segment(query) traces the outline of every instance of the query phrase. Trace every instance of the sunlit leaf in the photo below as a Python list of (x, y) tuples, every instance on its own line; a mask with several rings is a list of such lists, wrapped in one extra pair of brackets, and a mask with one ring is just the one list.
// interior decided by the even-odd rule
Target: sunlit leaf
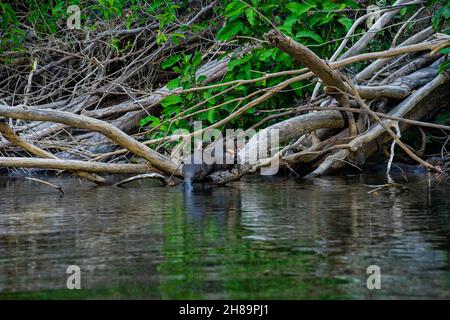
[(215, 111), (217, 110), (213, 109), (210, 109), (207, 113), (207, 119), (210, 123), (214, 123), (215, 117)]
[(310, 5), (305, 3), (293, 2), (290, 3), (286, 5), (286, 8), (294, 14), (297, 18), (299, 17), (310, 10), (312, 8), (316, 7), (316, 5), (314, 4)]
[(240, 59), (235, 59), (230, 62), (228, 66), (228, 70), (231, 71), (237, 66), (241, 65), (247, 62), (251, 59), (251, 55), (248, 55)]
[(446, 61), (442, 63), (439, 68), (439, 73), (441, 73), (447, 70), (450, 70), (450, 61)]
[(180, 78), (176, 78), (172, 80), (167, 83), (167, 85), (166, 85), (169, 90), (172, 90), (180, 86)]
[(150, 115), (140, 120), (139, 124), (141, 125), (139, 126), (144, 126), (150, 123), (151, 128), (152, 127), (155, 127), (161, 123), (160, 119), (154, 116)]
[(182, 101), (181, 97), (176, 95), (171, 95), (166, 97), (161, 101), (161, 105), (165, 108), (169, 106), (174, 105)]
[(227, 5), (225, 12), (225, 16), (232, 18), (233, 18), (240, 15), (245, 9), (247, 7), (246, 4), (243, 3), (239, 1), (234, 1)]
[(299, 38), (309, 38), (316, 41), (320, 43), (324, 41), (323, 40), (319, 35), (312, 31), (306, 30), (305, 31), (301, 31), (296, 34), (296, 37)]
[(176, 63), (181, 59), (181, 55), (173, 55), (161, 63), (161, 68), (166, 69), (172, 66)]
[(248, 8), (244, 10), (248, 21), (250, 25), (254, 26), (255, 24), (256, 16), (255, 12), (253, 8)]
[(350, 29), (353, 24), (353, 20), (346, 17), (342, 17), (338, 19), (338, 22), (342, 24), (344, 26), (345, 26), (347, 32)]
[(243, 25), (241, 21), (235, 21), (231, 23), (226, 25), (221, 29), (218, 31), (217, 36), (218, 40), (222, 41), (226, 41), (230, 39), (238, 33), (241, 29)]

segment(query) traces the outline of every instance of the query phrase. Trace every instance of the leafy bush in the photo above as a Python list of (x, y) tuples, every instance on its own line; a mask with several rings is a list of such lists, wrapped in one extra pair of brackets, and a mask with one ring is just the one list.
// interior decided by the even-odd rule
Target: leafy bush
[[(180, 87), (188, 89), (199, 85), (203, 79), (194, 79), (195, 71), (210, 58), (205, 53), (207, 49), (228, 53), (246, 43), (259, 43), (265, 33), (276, 26), (282, 32), (311, 48), (321, 57), (330, 57), (353, 22), (354, 12), (346, 9), (358, 9), (358, 4), (352, 0), (311, 0), (305, 1), (283, 0), (222, 0), (215, 6), (213, 16), (221, 18), (203, 21), (188, 27), (179, 25), (178, 18), (190, 10), (191, 1), (145, 0), (100, 0), (96, 1), (62, 0), (8, 2), (0, 0), (0, 54), (5, 51), (25, 51), (27, 38), (32, 29), (36, 38), (58, 37), (67, 33), (65, 22), (68, 15), (67, 6), (80, 4), (82, 25), (85, 30), (99, 31), (99, 24), (122, 23), (128, 29), (145, 25), (149, 19), (158, 21), (155, 40), (159, 47), (171, 42), (177, 47), (185, 37), (184, 31), (197, 33), (212, 25), (216, 31), (215, 37), (218, 42), (205, 49), (196, 47), (188, 48), (178, 47), (172, 54), (161, 61), (160, 66), (162, 72), (169, 71), (178, 75), (166, 85), (170, 88)], [(219, 95), (225, 88), (217, 88), (168, 97), (162, 101), (159, 111), (143, 119), (140, 124), (150, 131), (151, 137), (160, 137), (179, 128), (190, 128), (193, 121), (199, 120), (210, 123), (220, 120), (248, 101), (236, 101), (239, 98), (284, 81), (286, 78), (281, 76), (235, 88), (223, 95)], [(229, 69), (222, 82), (238, 79), (255, 79), (265, 74), (301, 67), (291, 57), (277, 49), (261, 43), (260, 47), (249, 54), (235, 58), (229, 64)], [(304, 102), (312, 88), (311, 83), (295, 83), (282, 94), (275, 95), (254, 110), (250, 111), (226, 125), (232, 127), (248, 127), (262, 120), (267, 115), (260, 109), (273, 110)], [(438, 31), (449, 33), (448, 23), (450, 16), (450, 0), (442, 1), (433, 0), (430, 5), (440, 4), (433, 18), (433, 24)], [(110, 36), (109, 44), (118, 56), (125, 56), (132, 45), (130, 38)], [(185, 116), (171, 125), (167, 121), (185, 111)], [(388, 47), (391, 43), (380, 43), (376, 49)], [(414, 8), (405, 9), (401, 13), (411, 12)], [(450, 67), (447, 61), (441, 69)], [(386, 6), (393, 1), (383, 1)], [(169, 28), (175, 24), (178, 28)], [(363, 27), (357, 33), (365, 31)]]
[[(329, 57), (340, 43), (335, 40), (344, 36), (352, 24), (352, 20), (346, 16), (344, 8), (358, 8), (357, 3), (351, 0), (344, 1), (337, 3), (333, 1), (311, 0), (303, 2), (288, 0), (274, 1), (249, 0), (246, 2), (238, 0), (222, 1), (222, 6), (216, 8), (216, 14), (223, 16), (227, 19), (217, 32), (216, 38), (223, 43), (236, 44), (242, 44), (263, 39), (263, 34), (272, 29), (276, 25), (279, 30), (300, 42), (314, 49), (320, 56)], [(211, 98), (221, 92), (224, 88), (216, 88), (199, 93), (183, 95), (176, 104), (173, 97), (166, 98), (163, 102), (164, 109), (160, 118), (150, 117), (144, 118), (141, 124), (156, 127), (162, 131), (152, 134), (165, 135), (168, 125), (161, 125), (162, 120), (169, 119), (182, 109), (187, 109), (202, 101), (209, 99), (206, 103), (206, 107), (211, 107), (231, 101), (218, 109), (210, 109), (200, 114), (196, 114), (190, 121), (182, 121), (172, 126), (171, 131), (180, 128), (188, 128), (188, 124), (193, 120), (198, 120), (210, 123), (217, 121), (228, 115), (240, 105), (239, 101), (233, 101), (240, 97), (245, 96), (261, 88), (269, 87), (281, 82), (287, 78), (279, 77), (239, 87), (223, 96)], [(296, 65), (290, 56), (275, 48), (271, 48), (263, 44), (260, 49), (254, 50), (249, 54), (235, 59), (230, 62), (228, 72), (221, 81), (225, 82), (237, 79), (251, 79), (258, 78), (268, 72), (276, 72), (301, 67)], [(172, 88), (180, 86), (186, 89), (198, 84), (192, 79), (195, 71), (201, 63), (201, 56), (196, 52), (181, 52), (169, 57), (161, 64), (162, 68), (171, 70), (180, 73), (180, 77), (170, 82), (168, 86)], [(282, 108), (290, 105), (305, 98), (305, 90), (309, 90), (305, 83), (297, 83), (282, 95), (276, 95), (258, 107), (261, 109), (273, 109)], [(245, 115), (231, 122), (228, 126), (241, 127), (247, 127), (263, 119), (265, 115), (255, 110), (250, 109)]]

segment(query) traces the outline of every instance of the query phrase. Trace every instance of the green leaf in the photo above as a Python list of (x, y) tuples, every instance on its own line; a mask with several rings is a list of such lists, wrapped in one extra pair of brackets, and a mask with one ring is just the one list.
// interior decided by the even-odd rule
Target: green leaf
[(359, 7), (358, 3), (352, 0), (347, 0), (343, 1), (344, 4), (349, 7), (355, 9)]
[(440, 49), (440, 53), (445, 54), (450, 54), (450, 46), (449, 48), (445, 48), (441, 50)]
[(206, 75), (200, 75), (196, 80), (197, 82), (202, 83), (207, 79)]
[(294, 89), (294, 90), (298, 96), (303, 96), (303, 92), (302, 87), (303, 89), (303, 84), (300, 82), (297, 82), (290, 84), (290, 87)]
[(240, 59), (235, 59), (231, 61), (230, 62), (228, 66), (228, 71), (232, 71), (236, 66), (241, 65), (247, 62), (251, 59), (251, 55), (246, 55), (246, 56)]
[(173, 115), (174, 114), (179, 113), (181, 108), (180, 106), (175, 104), (176, 105), (172, 105), (165, 107), (164, 111), (164, 115), (169, 116)]
[(159, 30), (156, 37), (156, 41), (158, 45), (159, 45), (167, 41), (167, 36)]
[(438, 115), (437, 116), (435, 122), (438, 124), (442, 125), (446, 125), (450, 124), (450, 112), (445, 112)]
[(119, 49), (120, 43), (120, 40), (116, 38), (112, 38), (111, 41), (110, 46), (111, 44), (111, 47), (115, 49), (118, 53)]
[(169, 106), (174, 105), (182, 101), (181, 97), (176, 95), (171, 95), (166, 97), (161, 101), (161, 105), (165, 108)]
[(242, 69), (243, 69), (245, 75), (245, 79), (251, 79), (251, 64), (249, 63), (245, 63), (247, 64), (243, 65)]
[(286, 18), (283, 24), (284, 28), (290, 32), (292, 32), (292, 28), (294, 24), (298, 21), (298, 18), (296, 16), (292, 15)]
[(172, 90), (179, 87), (180, 85), (180, 78), (176, 78), (172, 80), (167, 83), (167, 85), (166, 85), (169, 90)]
[(185, 39), (186, 37), (184, 34), (175, 32), (172, 36), (175, 37)]
[(162, 69), (166, 69), (172, 66), (176, 63), (181, 59), (181, 55), (173, 55), (171, 56), (163, 62), (161, 64)]
[(283, 62), (291, 57), (286, 53), (279, 50), (279, 51), (276, 52), (275, 58), (274, 58), (276, 62), (281, 62), (285, 63)]
[(260, 61), (264, 61), (264, 62), (270, 59), (274, 53), (275, 51), (274, 47), (273, 49), (265, 49), (264, 51), (260, 52), (259, 57), (258, 57)]
[(446, 61), (442, 63), (439, 68), (439, 73), (442, 73), (447, 70), (450, 70), (450, 61)]
[(207, 119), (210, 123), (214, 123), (215, 117), (215, 111), (217, 110), (213, 109), (210, 109), (207, 113)]
[(242, 22), (239, 21), (235, 21), (231, 23), (226, 25), (218, 31), (217, 36), (218, 40), (222, 41), (226, 41), (230, 39), (238, 33), (243, 26)]
[(213, 96), (210, 92), (206, 91), (203, 94), (204, 101), (208, 101), (206, 102), (210, 105), (215, 105), (216, 99), (211, 97), (213, 97)]
[(442, 31), (440, 30), (442, 26), (443, 20), (447, 20), (447, 22), (450, 18), (450, 5), (447, 4), (447, 6), (444, 6), (438, 9), (435, 13), (432, 18), (432, 24), (435, 29), (437, 29), (437, 31)]
[(186, 63), (188, 63), (190, 60), (192, 56), (192, 54), (185, 54), (183, 58), (183, 61)]
[(177, 46), (181, 43), (177, 37), (173, 35), (171, 35), (170, 38), (175, 46)]
[(304, 3), (292, 2), (288, 4), (287, 3), (286, 8), (294, 14), (294, 16), (298, 18), (299, 17), (310, 10), (312, 8), (317, 6), (315, 4), (311, 5)]
[(200, 51), (197, 51), (194, 56), (193, 61), (192, 59), (192, 64), (194, 67), (198, 67), (201, 64), (202, 60), (202, 55)]
[(350, 29), (353, 24), (353, 20), (346, 17), (342, 17), (338, 19), (338, 22), (342, 24), (344, 26), (345, 26), (347, 32)]
[(141, 125), (139, 126), (144, 126), (150, 123), (151, 123), (150, 125), (151, 127), (155, 127), (161, 123), (160, 119), (154, 116), (152, 116), (150, 115), (140, 120), (139, 124)]
[(443, 14), (444, 18), (448, 20), (449, 18), (450, 20), (450, 7), (445, 7), (442, 14)]
[(407, 13), (408, 9), (406, 6), (404, 9), (403, 7), (400, 11), (400, 15), (403, 16)]
[[(336, 10), (337, 9), (341, 9), (340, 6), (340, 4), (333, 2), (325, 0), (326, 1), (322, 1), (322, 9), (328, 11)], [(344, 6), (345, 8), (345, 3)]]
[(244, 10), (247, 6), (247, 5), (239, 1), (234, 1), (236, 2), (231, 2), (231, 3), (227, 5), (224, 15), (227, 17), (234, 18), (240, 15)]
[(251, 26), (253, 26), (255, 25), (255, 21), (256, 15), (254, 10), (252, 9), (254, 8), (248, 8), (244, 10), (248, 21)]
[(324, 41), (323, 40), (319, 35), (312, 31), (306, 30), (305, 31), (301, 31), (296, 34), (296, 37), (299, 38), (309, 38), (316, 41), (320, 43)]

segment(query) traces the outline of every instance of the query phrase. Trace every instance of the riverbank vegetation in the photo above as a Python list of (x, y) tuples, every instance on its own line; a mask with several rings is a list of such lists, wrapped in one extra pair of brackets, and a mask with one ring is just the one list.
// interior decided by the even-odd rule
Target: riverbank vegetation
[[(39, 2), (28, 0), (9, 2), (0, 0), (0, 153), (0, 170), (31, 168), (65, 170), (98, 184), (105, 184), (104, 173), (149, 174), (170, 185), (171, 178), (182, 178), (183, 159), (174, 155), (182, 140), (203, 134), (209, 129), (255, 129), (259, 132), (243, 146), (231, 151), (239, 160), (246, 153), (266, 148), (259, 139), (273, 128), (278, 131), (279, 147), (253, 163), (228, 166), (207, 174), (217, 184), (229, 183), (266, 166), (275, 159), (284, 172), (300, 177), (317, 177), (347, 167), (362, 169), (370, 158), (377, 157), (390, 167), (395, 160), (419, 165), (440, 177), (444, 175), (449, 163), (450, 95), (449, 71), (450, 35), (450, 1), (362, 1), (220, 0), (140, 1), (130, 0), (68, 1), (56, 0)], [(202, 121), (203, 128), (196, 130), (195, 121)]]

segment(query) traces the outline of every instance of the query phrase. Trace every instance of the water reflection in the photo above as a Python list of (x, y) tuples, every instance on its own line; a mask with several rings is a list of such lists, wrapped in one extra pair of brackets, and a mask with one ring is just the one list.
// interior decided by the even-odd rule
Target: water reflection
[[(0, 179), (0, 298), (21, 297), (194, 298), (431, 298), (449, 298), (450, 278), (449, 258), (450, 202), (448, 189), (435, 185), (430, 188), (422, 178), (408, 183), (409, 191), (386, 191), (370, 194), (364, 184), (380, 183), (380, 177), (356, 176), (344, 178), (333, 177), (308, 181), (281, 179), (267, 181), (256, 179), (245, 180), (229, 187), (215, 188), (196, 186), (192, 192), (184, 192), (182, 188), (162, 188), (155, 182), (138, 182), (125, 189), (113, 188), (92, 188), (73, 178), (49, 179), (65, 188), (66, 195), (61, 198), (57, 192), (33, 182), (16, 179)], [(67, 265), (78, 264), (82, 271), (82, 291), (76, 293), (65, 289)], [(366, 267), (372, 264), (380, 265), (382, 275), (382, 291), (369, 291), (366, 287)]]

